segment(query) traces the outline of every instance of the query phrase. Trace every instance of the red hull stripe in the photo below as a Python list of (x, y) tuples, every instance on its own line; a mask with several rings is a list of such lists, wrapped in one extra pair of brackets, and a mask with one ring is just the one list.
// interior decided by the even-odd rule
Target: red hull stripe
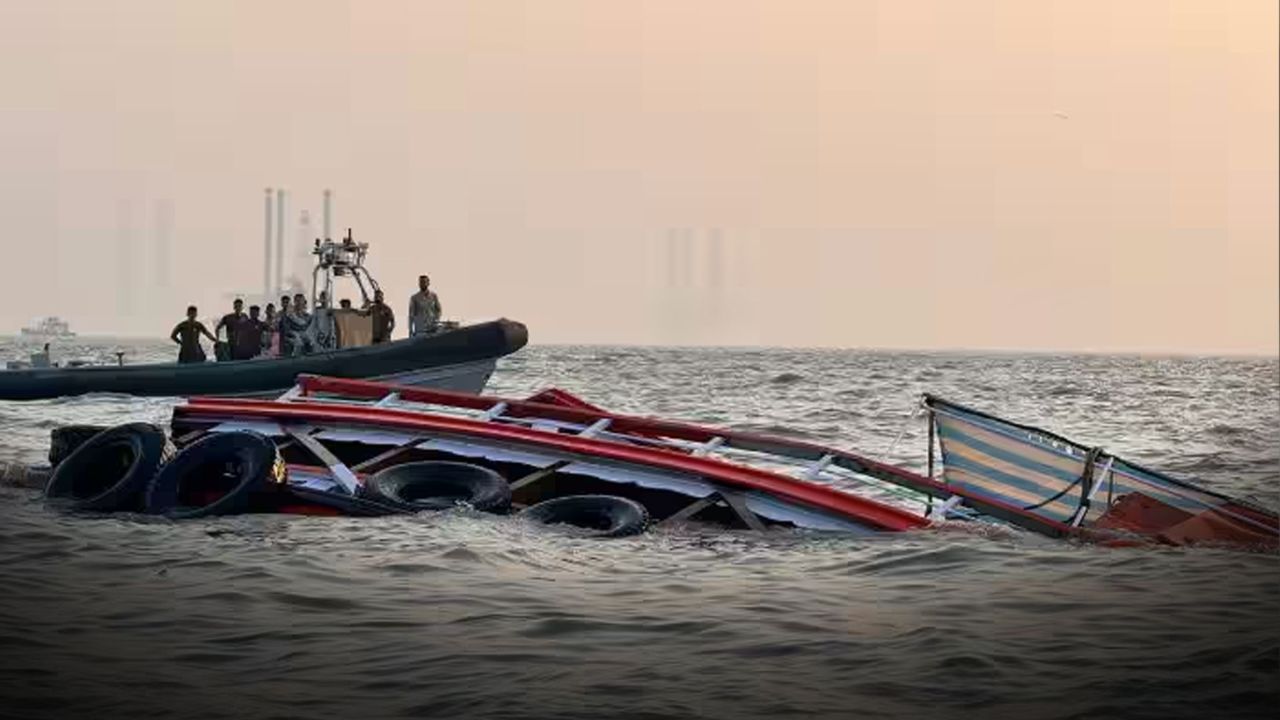
[[(206, 417), (211, 419), (252, 418), (376, 426), (441, 433), (550, 448), (590, 458), (600, 458), (701, 476), (719, 482), (761, 492), (842, 515), (878, 529), (889, 531), (905, 531), (926, 526), (927, 520), (908, 511), (828, 488), (757, 469), (732, 465), (675, 451), (627, 446), (608, 442), (468, 419), (445, 417), (392, 409), (357, 406), (293, 404), (279, 402), (229, 399), (193, 398), (188, 404), (174, 407), (175, 416)], [(378, 396), (386, 395), (388, 386), (375, 386), (381, 391)], [(403, 393), (403, 399), (414, 400)]]
[[(325, 392), (358, 399), (375, 400), (395, 391), (405, 401), (439, 404), (476, 410), (486, 410), (501, 402), (506, 403), (505, 416), (542, 418), (588, 425), (598, 420), (607, 418), (611, 421), (608, 430), (612, 433), (645, 436), (659, 435), (692, 442), (704, 443), (718, 436), (741, 443), (804, 451), (817, 458), (829, 453), (851, 460), (885, 475), (899, 477), (916, 485), (933, 488), (940, 497), (956, 494), (955, 489), (911, 472), (850, 453), (814, 444), (757, 434), (710, 428), (684, 423), (617, 414), (597, 409), (564, 391), (552, 388), (536, 394), (585, 405), (592, 409), (490, 396), (484, 396), (350, 379), (304, 375), (297, 378), (304, 393)], [(234, 398), (195, 397), (190, 402), (208, 406), (237, 404), (243, 401)]]
[[(368, 381), (309, 375), (300, 375), (298, 380), (305, 393), (325, 392), (366, 399), (378, 399), (393, 391), (405, 400), (484, 410), (502, 401), (509, 405), (503, 414), (513, 417), (537, 417), (587, 425), (600, 419), (609, 418), (609, 432), (646, 437), (669, 437), (702, 444), (716, 437), (722, 437), (735, 447), (815, 460), (829, 453), (835, 457), (835, 464), (853, 472), (864, 473), (903, 485), (918, 492), (939, 497), (960, 496), (975, 509), (1054, 537), (1087, 535), (1088, 531), (1054, 520), (1041, 517), (998, 499), (941, 483), (924, 476), (852, 453), (801, 441), (745, 432), (711, 428), (684, 423), (611, 413), (594, 407), (562, 390), (551, 388), (534, 396), (550, 395), (556, 405), (489, 396), (480, 396), (424, 388), (395, 386)], [(581, 404), (565, 408), (564, 404)]]
[[(361, 399), (379, 399), (394, 391), (404, 400), (486, 410), (501, 402), (508, 404), (504, 414), (513, 417), (537, 417), (587, 425), (602, 418), (610, 418), (609, 432), (647, 437), (663, 436), (700, 443), (722, 436), (735, 447), (817, 460), (828, 453), (836, 457), (835, 464), (852, 471), (879, 477), (925, 494), (941, 497), (960, 496), (975, 509), (1051, 536), (1079, 535), (1088, 533), (1060, 522), (1040, 517), (1002, 501), (938, 482), (928, 477), (851, 453), (801, 441), (730, 430), (709, 428), (690, 424), (616, 414), (594, 408), (566, 407), (567, 404), (588, 404), (566, 392), (553, 388), (538, 393), (533, 398), (545, 397), (555, 404), (395, 385), (362, 380), (335, 378), (302, 374), (297, 379), (304, 393), (325, 392)], [(218, 398), (193, 398), (193, 402), (214, 405), (237, 400)]]

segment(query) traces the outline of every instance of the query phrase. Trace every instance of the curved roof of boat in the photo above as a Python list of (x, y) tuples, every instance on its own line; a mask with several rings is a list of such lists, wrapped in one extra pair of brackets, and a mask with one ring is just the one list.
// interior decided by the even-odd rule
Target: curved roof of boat
[[(684, 427), (710, 433), (716, 431), (673, 423), (605, 413), (561, 391), (545, 391), (537, 396), (546, 403), (402, 387), (375, 382), (303, 376), (293, 396), (278, 400), (196, 397), (174, 409), (175, 416), (190, 420), (263, 420), (287, 423), (374, 427), (535, 449), (563, 457), (616, 463), (699, 477), (718, 484), (754, 491), (847, 517), (881, 530), (906, 531), (929, 524), (921, 515), (897, 506), (783, 473), (671, 448), (627, 441), (617, 434), (630, 433), (637, 439), (658, 437), (663, 430)], [(368, 400), (391, 396), (475, 409), (494, 408), (511, 413), (509, 417), (544, 417), (550, 420), (588, 420), (611, 425), (612, 432), (568, 434), (493, 421), (484, 417), (461, 417), (428, 409), (337, 401), (323, 396), (334, 391), (353, 393)]]

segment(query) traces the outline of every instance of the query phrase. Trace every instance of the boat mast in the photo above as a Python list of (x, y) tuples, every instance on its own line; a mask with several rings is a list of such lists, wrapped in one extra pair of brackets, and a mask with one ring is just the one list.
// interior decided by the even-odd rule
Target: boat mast
[(341, 242), (335, 242), (331, 239), (316, 239), (313, 253), (317, 258), (317, 264), (313, 271), (312, 308), (317, 307), (320, 293), (324, 292), (331, 308), (336, 303), (333, 294), (333, 281), (335, 277), (352, 277), (359, 288), (363, 303), (371, 302), (373, 293), (379, 289), (379, 285), (364, 266), (364, 262), (367, 256), (368, 243), (355, 243), (350, 227), (347, 233)]

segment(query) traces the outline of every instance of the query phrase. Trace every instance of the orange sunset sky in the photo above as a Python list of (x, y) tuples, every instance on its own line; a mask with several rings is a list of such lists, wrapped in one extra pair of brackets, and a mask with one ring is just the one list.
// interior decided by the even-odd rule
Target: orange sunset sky
[[(526, 322), (534, 343), (654, 343), (1276, 354), (1279, 345), (1277, 4), (1274, 0), (1087, 0), (569, 1), (507, 2), (46, 0), (0, 4), (0, 213), (11, 269), (0, 293), (0, 333), (10, 333), (39, 315), (60, 314), (82, 333), (164, 336), (192, 301), (206, 317), (223, 311), (228, 293), (262, 286), (263, 188), (286, 188), (290, 243), (302, 209), (319, 218), (321, 189), (334, 188), (335, 227), (373, 244), (371, 267), (401, 315), (418, 273), (430, 272), (448, 315), (465, 321), (503, 315)], [(166, 250), (157, 255), (159, 207), (173, 209)]]

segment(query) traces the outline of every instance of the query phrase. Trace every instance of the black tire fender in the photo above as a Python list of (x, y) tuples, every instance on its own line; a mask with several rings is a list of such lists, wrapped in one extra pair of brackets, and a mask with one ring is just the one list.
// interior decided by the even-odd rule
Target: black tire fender
[(360, 488), (360, 496), (388, 506), (408, 511), (446, 510), (463, 503), (484, 512), (505, 512), (511, 504), (511, 487), (502, 475), (486, 467), (468, 463), (444, 461), (422, 461), (397, 465), (381, 471), (368, 478)]
[(547, 500), (528, 507), (521, 512), (520, 517), (546, 525), (565, 524), (593, 531), (589, 536), (598, 537), (621, 537), (643, 533), (647, 529), (649, 522), (648, 512), (640, 503), (623, 497), (608, 495), (570, 495)]
[(146, 513), (163, 515), (173, 519), (187, 519), (252, 511), (266, 496), (272, 496), (282, 488), (286, 479), (285, 465), (274, 443), (267, 437), (252, 431), (215, 432), (185, 448), (154, 476), (145, 495)]
[(113, 427), (98, 433), (82, 443), (58, 464), (45, 487), (45, 498), (64, 504), (72, 511), (105, 512), (139, 510), (147, 487), (162, 466), (173, 456), (174, 448), (162, 429), (150, 423), (131, 423)]
[(99, 433), (107, 430), (108, 426), (95, 425), (73, 424), (58, 427), (53, 429), (50, 434), (50, 447), (48, 457), (50, 466), (55, 469), (60, 463), (80, 446)]

